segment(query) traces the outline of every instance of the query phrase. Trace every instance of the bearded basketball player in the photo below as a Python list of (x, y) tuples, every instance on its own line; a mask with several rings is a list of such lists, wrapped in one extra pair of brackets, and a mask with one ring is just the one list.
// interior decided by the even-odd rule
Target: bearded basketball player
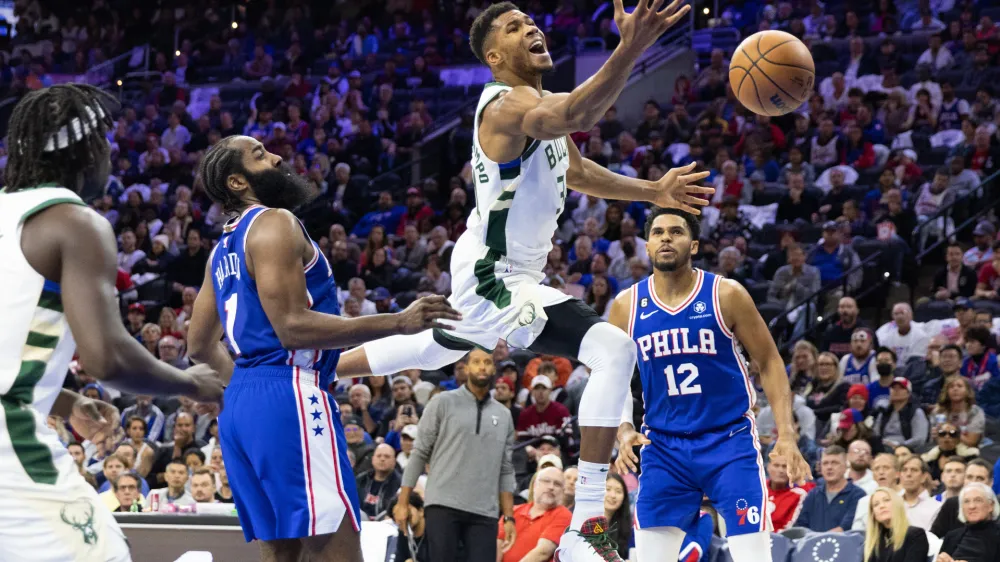
[[(563, 536), (557, 551), (562, 562), (621, 561), (606, 533), (603, 502), (608, 464), (635, 363), (635, 346), (626, 333), (605, 322), (586, 304), (542, 283), (543, 268), (569, 188), (597, 198), (644, 201), (697, 213), (713, 190), (696, 185), (709, 173), (693, 173), (694, 165), (673, 169), (657, 182), (627, 178), (583, 158), (568, 134), (593, 128), (619, 96), (638, 57), (690, 9), (675, 1), (664, 7), (664, 0), (642, 1), (631, 14), (616, 0), (613, 9), (622, 41), (599, 71), (570, 93), (552, 94), (542, 90), (541, 77), (554, 67), (542, 33), (529, 16), (509, 2), (492, 5), (477, 17), (469, 34), (473, 52), (490, 69), (495, 80), (485, 86), (475, 116), (472, 160), (476, 206), (452, 254), (452, 304), (464, 317), (454, 328), (371, 342), (344, 355), (338, 368), (340, 376), (387, 375), (411, 368), (434, 370), (455, 362), (475, 346), (491, 351), (501, 338), (514, 347), (577, 359), (592, 369), (579, 411), (582, 439), (575, 507), (570, 532)], [(403, 523), (409, 508), (402, 497), (393, 516)], [(430, 543), (431, 557), (437, 559), (434, 543)]]
[(638, 561), (677, 560), (687, 528), (693, 528), (703, 497), (708, 497), (725, 523), (730, 554), (735, 562), (770, 562), (770, 525), (764, 465), (753, 410), (756, 398), (743, 349), (760, 365), (762, 386), (774, 413), (779, 435), (770, 457), (781, 457), (788, 463), (790, 480), (800, 483), (809, 476), (809, 469), (797, 446), (798, 437), (793, 429), (791, 392), (781, 356), (749, 293), (738, 283), (692, 267), (691, 258), (697, 252), (701, 225), (694, 215), (674, 209), (656, 209), (646, 221), (647, 254), (654, 267), (654, 274), (620, 294), (613, 303), (608, 320), (629, 334), (636, 343), (644, 406), (642, 434), (634, 431), (630, 401), (620, 425), (618, 468), (635, 470), (633, 447), (642, 444), (639, 494), (634, 512)]

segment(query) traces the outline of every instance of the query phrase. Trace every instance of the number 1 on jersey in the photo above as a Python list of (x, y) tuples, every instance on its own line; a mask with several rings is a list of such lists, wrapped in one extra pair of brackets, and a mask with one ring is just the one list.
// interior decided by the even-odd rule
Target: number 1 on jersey
[(667, 378), (668, 390), (668, 395), (672, 396), (696, 394), (702, 393), (701, 384), (693, 384), (699, 374), (696, 366), (691, 363), (684, 363), (678, 367), (677, 374), (682, 375), (687, 374), (688, 376), (683, 380), (678, 388), (675, 377), (673, 365), (668, 366), (664, 371)]
[(225, 325), (226, 334), (234, 351), (237, 355), (241, 354), (240, 350), (233, 334), (237, 311), (238, 301), (237, 299), (239, 294), (234, 292), (224, 303), (224, 309), (226, 314)]

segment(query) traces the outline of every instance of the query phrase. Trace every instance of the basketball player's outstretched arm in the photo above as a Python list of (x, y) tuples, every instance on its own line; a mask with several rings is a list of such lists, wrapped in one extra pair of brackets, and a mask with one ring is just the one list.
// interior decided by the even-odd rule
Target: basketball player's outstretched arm
[(355, 318), (346, 318), (314, 311), (309, 308), (303, 264), (303, 258), (311, 257), (314, 250), (311, 243), (307, 241), (296, 218), (287, 210), (273, 209), (261, 213), (247, 236), (247, 267), (253, 276), (264, 311), (283, 347), (287, 349), (337, 349), (356, 345), (391, 335), (416, 333), (433, 328), (451, 328), (439, 321), (460, 320), (462, 316), (449, 306), (444, 297), (434, 296), (419, 299), (402, 312), (394, 314), (378, 314)]
[[(543, 96), (534, 88), (527, 86), (517, 86), (502, 95), (485, 110), (483, 119), (485, 135), (503, 134), (522, 141), (525, 136), (541, 140), (553, 140), (571, 133), (588, 130), (595, 126), (617, 99), (624, 88), (638, 57), (656, 42), (658, 38), (691, 9), (689, 5), (680, 6), (682, 0), (675, 0), (664, 8), (664, 0), (641, 1), (632, 13), (625, 13), (621, 0), (614, 0), (614, 17), (620, 32), (621, 41), (601, 68), (592, 76), (569, 93)], [(500, 155), (489, 154), (491, 158)]]
[(569, 158), (569, 167), (566, 179), (567, 185), (572, 189), (591, 196), (609, 199), (650, 202), (661, 207), (677, 208), (694, 214), (700, 214), (700, 207), (708, 205), (715, 188), (698, 186), (698, 182), (708, 177), (709, 172), (692, 173), (695, 163), (683, 167), (670, 169), (660, 180), (654, 182), (632, 178), (615, 173), (596, 163), (583, 157), (571, 139), (567, 137), (566, 141)]
[(117, 244), (110, 223), (91, 209), (76, 205), (61, 204), (42, 211), (27, 220), (22, 233), (22, 250), (30, 265), (46, 279), (59, 281), (65, 317), (76, 341), (79, 355), (89, 374), (123, 391), (140, 394), (171, 395), (186, 395), (198, 401), (218, 401), (222, 392), (222, 385), (215, 373), (205, 366), (198, 366), (182, 371), (158, 360), (127, 332), (121, 319), (115, 291)]
[(214, 279), (211, 273), (212, 263), (210, 259), (207, 265), (203, 283), (193, 306), (192, 316), (188, 330), (188, 349), (190, 357), (197, 362), (207, 364), (216, 371), (224, 382), (228, 384), (232, 375), (234, 363), (225, 345), (221, 340), (224, 329), (215, 305)]
[(748, 352), (751, 359), (759, 363), (762, 387), (771, 406), (778, 431), (778, 437), (770, 457), (784, 457), (788, 463), (789, 476), (792, 482), (800, 484), (811, 478), (811, 472), (797, 445), (798, 438), (793, 425), (791, 392), (784, 363), (767, 326), (746, 289), (741, 285), (731, 280), (722, 280), (719, 289), (719, 310), (727, 327)]

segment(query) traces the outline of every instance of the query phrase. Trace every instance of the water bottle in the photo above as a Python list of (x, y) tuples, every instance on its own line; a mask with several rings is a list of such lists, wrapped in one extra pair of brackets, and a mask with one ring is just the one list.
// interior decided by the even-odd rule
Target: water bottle
[(150, 510), (155, 513), (159, 511), (159, 494), (155, 493), (150, 494)]
[(139, 507), (139, 503), (137, 499), (132, 501), (133, 502), (129, 509), (130, 514), (131, 513), (136, 513), (140, 511)]

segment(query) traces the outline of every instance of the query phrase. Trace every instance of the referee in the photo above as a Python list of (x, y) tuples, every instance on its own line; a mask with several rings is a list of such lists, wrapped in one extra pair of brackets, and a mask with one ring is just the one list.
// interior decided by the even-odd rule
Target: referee
[(457, 389), (439, 394), (428, 403), (418, 426), (417, 439), (406, 467), (393, 517), (401, 529), (405, 529), (409, 514), (409, 496), (425, 466), (429, 462), (425, 494), (426, 535), (432, 561), (496, 562), (497, 557), (497, 523), (502, 511), (506, 536), (504, 550), (514, 543), (513, 496), (515, 489), (514, 469), (511, 458), (515, 434), (515, 426), (509, 410), (490, 396), (490, 386), (495, 370), (492, 354), (474, 348), (467, 357), (467, 382)]

